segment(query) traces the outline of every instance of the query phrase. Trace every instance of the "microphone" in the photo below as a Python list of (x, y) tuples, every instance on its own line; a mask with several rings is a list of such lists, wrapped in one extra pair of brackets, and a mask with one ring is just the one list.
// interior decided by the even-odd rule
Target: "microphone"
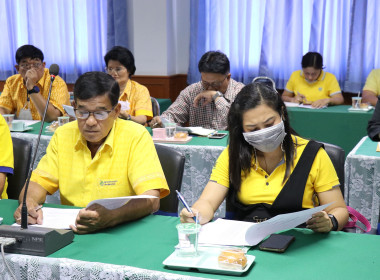
[(25, 185), (24, 194), (21, 212), (21, 227), (15, 227), (7, 225), (0, 225), (0, 237), (16, 238), (16, 243), (7, 247), (5, 251), (11, 253), (24, 253), (32, 255), (44, 256), (48, 255), (69, 244), (73, 241), (74, 235), (71, 230), (56, 230), (48, 228), (36, 227), (28, 231), (28, 212), (26, 203), (27, 193), (32, 172), (43, 128), (52, 90), (52, 85), (59, 72), (59, 66), (56, 64), (52, 64), (49, 69), (51, 83), (50, 84), (47, 100), (45, 107), (37, 140), (36, 148), (33, 155)]

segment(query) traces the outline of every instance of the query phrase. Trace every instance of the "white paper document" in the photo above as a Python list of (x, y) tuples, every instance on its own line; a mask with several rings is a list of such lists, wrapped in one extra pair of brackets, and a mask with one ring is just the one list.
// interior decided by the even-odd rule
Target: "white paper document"
[[(29, 225), (32, 227), (43, 227), (59, 229), (69, 229), (71, 225), (75, 225), (75, 221), (80, 210), (81, 209), (59, 208), (44, 207), (40, 209), (43, 211), (43, 225)], [(112, 198), (108, 198), (91, 201), (86, 208), (94, 204), (98, 204), (110, 210), (116, 209), (124, 205), (128, 202), (133, 199), (150, 198), (154, 198), (158, 199), (157, 197), (148, 195), (138, 195), (134, 196), (120, 197)], [(15, 223), (14, 226), (21, 226)]]
[(276, 232), (294, 228), (310, 219), (313, 214), (323, 210), (332, 203), (301, 211), (285, 214), (278, 215), (270, 219), (260, 223), (255, 223), (239, 221), (219, 219), (214, 222), (203, 225), (199, 235), (199, 243), (202, 244), (228, 245), (237, 246), (252, 246), (256, 245), (269, 235)]
[(190, 135), (191, 134), (192, 134), (200, 136), (207, 136), (217, 132), (217, 130), (212, 129), (208, 129), (200, 127), (176, 127), (176, 130), (179, 131), (188, 131)]

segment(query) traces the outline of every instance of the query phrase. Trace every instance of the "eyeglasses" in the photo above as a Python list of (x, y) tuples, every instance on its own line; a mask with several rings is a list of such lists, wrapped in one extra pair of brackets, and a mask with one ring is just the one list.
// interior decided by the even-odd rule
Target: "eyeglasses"
[(110, 113), (114, 110), (115, 107), (114, 107), (110, 110), (92, 111), (92, 112), (84, 110), (78, 109), (74, 109), (75, 113), (75, 115), (78, 119), (82, 119), (83, 120), (88, 119), (91, 114), (93, 115), (96, 120), (104, 120), (108, 118)]
[(113, 74), (111, 73), (115, 71), (116, 73), (117, 74), (118, 74), (127, 68), (121, 67), (111, 68), (105, 67), (105, 71), (109, 74)]
[(36, 63), (23, 63), (19, 65), (22, 69), (28, 70), (32, 68), (37, 69), (41, 67), (42, 63), (40, 62)]
[(201, 79), (201, 83), (204, 89), (208, 89), (210, 87), (216, 89), (218, 89), (225, 80), (227, 77), (227, 76), (221, 81), (209, 83), (202, 80)]

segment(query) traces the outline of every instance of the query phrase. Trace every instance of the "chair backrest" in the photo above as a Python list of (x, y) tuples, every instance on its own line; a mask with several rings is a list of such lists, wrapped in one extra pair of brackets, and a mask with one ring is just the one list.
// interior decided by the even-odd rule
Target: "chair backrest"
[(181, 187), (183, 174), (184, 170), (185, 160), (185, 156), (181, 152), (177, 151), (170, 147), (162, 145), (155, 144), (156, 150), (165, 176), (170, 190), (170, 195), (160, 200), (160, 211), (178, 214), (178, 199), (176, 194), (176, 190), (180, 191)]
[(151, 98), (152, 105), (153, 117), (158, 116), (160, 116), (160, 106), (156, 98), (152, 97)]
[(276, 86), (274, 80), (269, 77), (265, 76), (259, 76), (255, 78), (252, 81), (252, 83), (262, 83), (267, 85), (271, 87), (273, 87), (274, 90), (276, 90)]
[(343, 196), (344, 194), (344, 171), (345, 155), (345, 151), (340, 147), (339, 146), (323, 142), (319, 142), (324, 145), (325, 149), (325, 150), (329, 156), (334, 166), (338, 176), (340, 183), (340, 188), (342, 192)]
[(32, 151), (32, 144), (26, 140), (21, 139), (12, 137), (14, 158), (14, 174), (9, 176), (8, 177), (8, 184), (7, 193), (9, 199), (18, 199), (20, 193), (25, 183), (28, 173), (30, 167)]

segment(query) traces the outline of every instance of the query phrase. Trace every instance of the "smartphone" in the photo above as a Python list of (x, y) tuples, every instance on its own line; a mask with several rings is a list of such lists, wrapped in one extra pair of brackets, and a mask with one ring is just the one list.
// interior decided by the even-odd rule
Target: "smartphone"
[(283, 253), (288, 247), (295, 239), (295, 237), (294, 236), (278, 234), (272, 234), (264, 241), (260, 244), (259, 249), (265, 251), (269, 251)]
[(62, 105), (67, 114), (72, 117), (76, 118), (74, 108), (71, 106), (66, 105)]
[(208, 137), (208, 138), (213, 139), (220, 139), (224, 138), (227, 134), (228, 133), (217, 133), (213, 134), (209, 136)]

